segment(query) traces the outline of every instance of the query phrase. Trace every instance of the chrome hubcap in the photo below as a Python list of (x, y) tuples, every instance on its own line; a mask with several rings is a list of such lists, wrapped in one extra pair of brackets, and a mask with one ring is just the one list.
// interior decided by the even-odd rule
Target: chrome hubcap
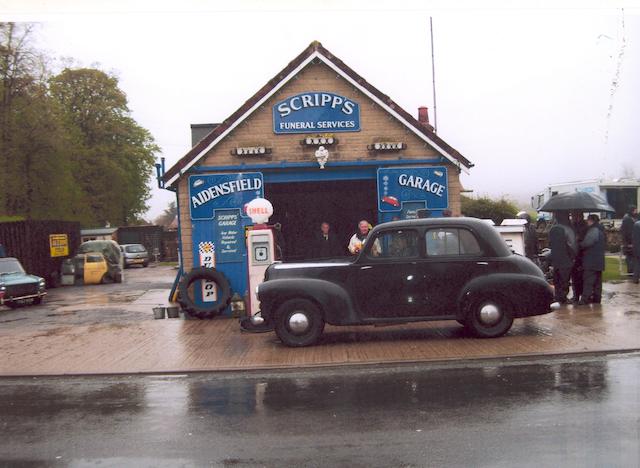
[(497, 306), (493, 304), (486, 304), (480, 309), (479, 318), (482, 323), (486, 325), (493, 325), (497, 323), (501, 318), (502, 314)]
[(301, 334), (307, 331), (309, 327), (309, 320), (306, 314), (300, 312), (296, 312), (291, 315), (289, 319), (289, 328), (293, 333), (297, 334)]

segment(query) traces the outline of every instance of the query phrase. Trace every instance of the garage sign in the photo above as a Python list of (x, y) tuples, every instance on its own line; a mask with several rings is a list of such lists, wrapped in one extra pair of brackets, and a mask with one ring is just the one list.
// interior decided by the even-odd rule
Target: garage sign
[(273, 106), (273, 116), (274, 134), (325, 132), (355, 132), (360, 131), (360, 109), (359, 104), (343, 96), (327, 92), (307, 92), (288, 97)]
[(215, 218), (215, 210), (226, 209), (240, 209), (243, 216), (246, 216), (242, 210), (245, 204), (254, 199), (263, 196), (263, 175), (257, 172), (244, 173), (210, 174), (189, 176), (189, 188), (190, 210), (192, 220), (209, 220)]
[(415, 209), (416, 203), (421, 202), (427, 210), (442, 210), (448, 208), (448, 188), (447, 167), (437, 167), (420, 167), (398, 168), (379, 169), (377, 177), (378, 189), (378, 206), (380, 212), (399, 212), (410, 206)]

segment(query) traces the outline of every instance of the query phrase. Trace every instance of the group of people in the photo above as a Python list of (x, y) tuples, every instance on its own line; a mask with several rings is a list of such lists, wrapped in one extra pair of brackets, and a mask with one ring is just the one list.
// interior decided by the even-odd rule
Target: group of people
[[(556, 223), (549, 232), (549, 247), (551, 251), (551, 265), (553, 269), (555, 292), (555, 300), (563, 304), (571, 302), (577, 305), (586, 305), (590, 303), (600, 304), (602, 294), (602, 273), (605, 267), (606, 234), (597, 214), (589, 214), (585, 222), (582, 211), (574, 211), (569, 214), (565, 211), (559, 211), (554, 214)], [(573, 296), (569, 301), (568, 296), (570, 282), (573, 290)]]
[(636, 206), (630, 206), (622, 221), (621, 231), (622, 241), (622, 250), (625, 257), (627, 269), (627, 273), (632, 276), (632, 282), (638, 285), (640, 278), (640, 222)]
[[(330, 224), (326, 221), (321, 223), (320, 227), (320, 231), (316, 233), (312, 241), (311, 250), (315, 258), (329, 258), (343, 256), (345, 251), (338, 238), (331, 230)], [(358, 224), (357, 230), (350, 239), (347, 249), (351, 255), (356, 255), (362, 250), (372, 226), (367, 220), (361, 220)]]

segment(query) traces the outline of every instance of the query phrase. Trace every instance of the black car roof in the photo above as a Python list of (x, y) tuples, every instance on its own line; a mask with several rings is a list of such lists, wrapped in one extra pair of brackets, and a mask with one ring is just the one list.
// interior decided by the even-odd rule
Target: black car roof
[(405, 229), (409, 228), (420, 229), (427, 229), (437, 227), (466, 227), (477, 233), (494, 250), (496, 255), (503, 256), (512, 254), (506, 244), (496, 229), (486, 221), (477, 218), (465, 217), (443, 217), (439, 218), (427, 218), (395, 221), (379, 224), (370, 232), (374, 233), (380, 230), (389, 229)]
[(393, 221), (380, 224), (376, 228), (384, 226), (385, 227), (395, 227), (399, 228), (406, 227), (425, 227), (447, 225), (465, 225), (471, 227), (492, 227), (485, 221), (477, 218), (465, 217), (442, 217), (440, 218), (426, 218), (405, 220)]

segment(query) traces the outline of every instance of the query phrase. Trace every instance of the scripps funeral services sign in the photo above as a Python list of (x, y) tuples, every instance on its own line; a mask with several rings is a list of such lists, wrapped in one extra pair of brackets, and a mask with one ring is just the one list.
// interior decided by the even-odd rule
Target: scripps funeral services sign
[(279, 134), (321, 132), (353, 132), (360, 131), (360, 109), (359, 104), (343, 96), (327, 92), (307, 92), (288, 97), (273, 106), (273, 117), (274, 133)]

